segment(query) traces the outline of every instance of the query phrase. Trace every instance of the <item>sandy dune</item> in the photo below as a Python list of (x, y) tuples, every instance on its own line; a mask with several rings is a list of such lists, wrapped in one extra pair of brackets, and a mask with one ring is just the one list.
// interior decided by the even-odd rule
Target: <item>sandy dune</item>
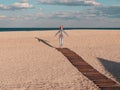
[[(0, 89), (2, 90), (6, 89), (7, 90), (98, 90), (98, 87), (88, 79), (81, 74), (76, 68), (72, 66), (70, 62), (59, 52), (54, 48), (52, 47), (58, 47), (58, 37), (54, 37), (54, 34), (58, 31), (32, 31), (30, 32), (0, 32), (0, 86), (1, 84)], [(64, 42), (64, 47), (70, 48), (70, 49), (74, 51), (82, 57), (90, 64), (100, 72), (107, 76), (108, 77), (116, 81), (120, 80), (120, 31), (102, 31), (82, 30), (80, 31), (74, 30), (72, 31), (66, 31), (69, 35), (69, 37), (65, 37)]]

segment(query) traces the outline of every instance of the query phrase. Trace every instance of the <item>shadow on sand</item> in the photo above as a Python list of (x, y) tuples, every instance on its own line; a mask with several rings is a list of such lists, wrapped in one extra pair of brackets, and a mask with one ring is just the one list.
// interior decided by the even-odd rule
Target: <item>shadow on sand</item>
[(120, 81), (120, 63), (115, 62), (105, 59), (97, 57), (97, 58), (102, 64), (108, 72), (109, 72), (116, 78), (119, 83)]
[(54, 47), (48, 43), (49, 41), (41, 39), (37, 37), (34, 38), (36, 39), (40, 42), (41, 42), (50, 47), (54, 48), (56, 47)]

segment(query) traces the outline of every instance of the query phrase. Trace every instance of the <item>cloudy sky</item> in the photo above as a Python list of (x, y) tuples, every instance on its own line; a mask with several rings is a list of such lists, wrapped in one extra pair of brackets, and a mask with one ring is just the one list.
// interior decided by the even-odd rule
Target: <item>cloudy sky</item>
[(57, 27), (62, 24), (63, 25), (66, 27), (112, 27), (112, 28), (116, 27), (120, 27), (120, 0), (0, 0), (0, 27)]

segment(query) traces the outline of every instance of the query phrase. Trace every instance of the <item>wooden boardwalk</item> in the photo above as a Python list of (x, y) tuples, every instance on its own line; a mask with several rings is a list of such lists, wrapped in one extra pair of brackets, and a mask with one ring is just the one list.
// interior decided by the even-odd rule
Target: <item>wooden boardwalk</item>
[(86, 62), (78, 55), (74, 52), (67, 48), (55, 48), (62, 53), (76, 68), (85, 76), (89, 79), (93, 81), (101, 90), (120, 90), (120, 85), (118, 84), (114, 81), (108, 78), (102, 74), (100, 73)]

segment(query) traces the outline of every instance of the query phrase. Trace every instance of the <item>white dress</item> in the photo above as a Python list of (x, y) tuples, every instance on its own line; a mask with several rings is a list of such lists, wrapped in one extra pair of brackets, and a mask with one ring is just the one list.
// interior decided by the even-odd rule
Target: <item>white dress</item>
[(60, 32), (59, 37), (59, 44), (61, 48), (63, 45), (63, 30), (60, 30), (59, 34)]

